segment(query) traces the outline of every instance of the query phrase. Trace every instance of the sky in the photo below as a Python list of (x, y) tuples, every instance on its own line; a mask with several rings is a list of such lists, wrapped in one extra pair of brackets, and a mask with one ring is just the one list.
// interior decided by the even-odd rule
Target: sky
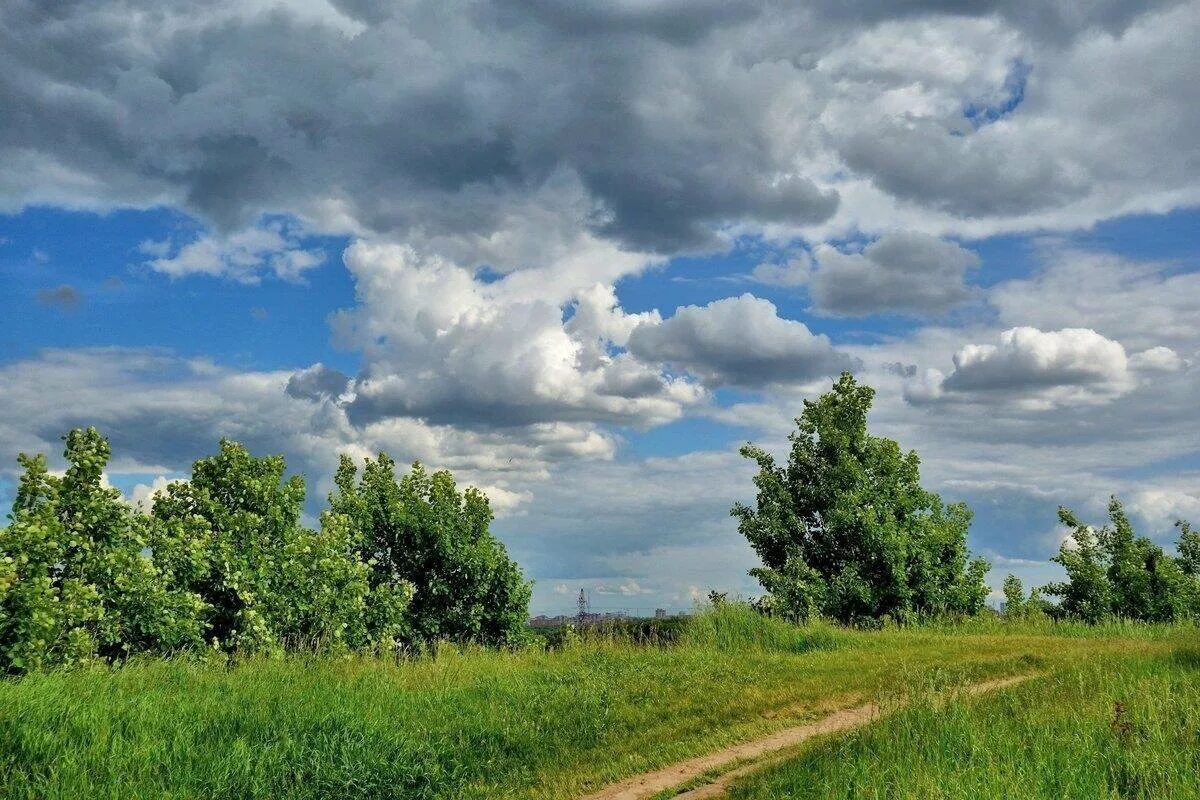
[(1200, 517), (1200, 1), (786, 2), (771, 0), (213, 0), (11, 0), (0, 5), (0, 448), (0, 502), (12, 497), (17, 452), (45, 452), (61, 466), (61, 435), (76, 425), (97, 425), (114, 445), (107, 478), (132, 500), (144, 500), (229, 436), (263, 454), (279, 453), (308, 480), (310, 518), (319, 513), (340, 453), (423, 461), (489, 493), (498, 534), (535, 583), (534, 612), (569, 612), (581, 587), (597, 610), (686, 609), (711, 588), (754, 597), (753, 557), (727, 511), (752, 497), (752, 468), (736, 451), (747, 440), (782, 453), (795, 416), (844, 369), (877, 389), (871, 429), (920, 452), (926, 487), (975, 509), (970, 548), (991, 561), (994, 588), (1011, 572), (1034, 585), (1056, 578), (1059, 504), (1099, 522), (1111, 494), (1124, 500), (1139, 531), (1170, 547), (1175, 519)]

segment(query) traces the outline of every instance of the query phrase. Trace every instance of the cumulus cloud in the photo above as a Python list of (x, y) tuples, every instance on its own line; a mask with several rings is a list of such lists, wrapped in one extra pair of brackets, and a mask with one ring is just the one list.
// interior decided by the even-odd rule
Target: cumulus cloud
[(1172, 349), (1162, 346), (1157, 346), (1131, 356), (1129, 361), (1131, 368), (1144, 372), (1159, 372), (1166, 373), (1179, 371), (1185, 367), (1185, 361)]
[(628, 350), (642, 360), (666, 363), (697, 376), (709, 387), (728, 385), (750, 387), (803, 382), (854, 367), (852, 360), (834, 348), (826, 336), (814, 334), (801, 322), (780, 318), (773, 303), (748, 294), (716, 301), (704, 306), (685, 306), (665, 321), (644, 323), (635, 328), (629, 338)]
[[(548, 422), (606, 422), (639, 426), (664, 423), (679, 417), (686, 406), (703, 400), (703, 392), (687, 380), (670, 377), (618, 350), (638, 323), (654, 315), (627, 315), (618, 305), (611, 286), (573, 283), (567, 267), (550, 274), (529, 269), (489, 282), (443, 258), (420, 255), (411, 248), (358, 242), (347, 249), (346, 262), (356, 280), (360, 305), (337, 314), (333, 321), (339, 343), (363, 351), (365, 366), (354, 386), (354, 397), (346, 408), (357, 423), (402, 416), (470, 426), (522, 426)], [(573, 316), (564, 323), (564, 307), (573, 310)], [(575, 281), (590, 281), (586, 270)]]
[(1046, 332), (1033, 327), (1018, 327), (1001, 332), (998, 344), (967, 344), (953, 356), (954, 370), (944, 378), (936, 371), (926, 373), (922, 382), (909, 389), (908, 397), (914, 401), (970, 396), (976, 398), (990, 396), (1006, 401), (1018, 399), (1038, 407), (1069, 403), (1104, 402), (1131, 390), (1135, 383), (1124, 347), (1090, 329), (1072, 328)]
[(290, 376), (284, 389), (289, 396), (303, 399), (318, 400), (329, 398), (336, 399), (348, 389), (350, 380), (346, 375), (321, 363), (317, 363), (307, 368), (297, 371)]
[(915, 232), (892, 232), (884, 235), (864, 248), (861, 253), (844, 252), (826, 244), (815, 249), (816, 268), (809, 279), (810, 292), (817, 309), (831, 314), (858, 316), (880, 313), (937, 314), (971, 298), (973, 294), (964, 283), (965, 272), (980, 265), (978, 256), (955, 243)]
[(141, 243), (138, 250), (152, 258), (145, 262), (149, 268), (175, 278), (191, 275), (204, 275), (229, 278), (246, 283), (256, 283), (267, 273), (285, 280), (296, 281), (307, 271), (321, 265), (325, 260), (325, 254), (320, 249), (306, 249), (301, 245), (300, 236), (293, 226), (274, 221), (227, 235), (204, 234), (180, 246), (169, 240), (147, 241)]
[(616, 445), (613, 438), (590, 423), (537, 423), (515, 429), (473, 431), (406, 418), (390, 418), (360, 425), (352, 424), (343, 406), (323, 393), (287, 391), (297, 374), (289, 371), (238, 372), (208, 361), (183, 359), (165, 350), (93, 348), (78, 350), (48, 350), (32, 358), (0, 365), (0, 452), (61, 453), (60, 435), (73, 427), (95, 425), (111, 439), (114, 456), (111, 472), (165, 474), (185, 472), (193, 460), (213, 451), (222, 436), (242, 441), (256, 453), (284, 453), (292, 469), (314, 478), (312, 497), (318, 500), (329, 489), (328, 480), (341, 452), (360, 458), (384, 450), (402, 462), (420, 460), (432, 466), (452, 469), (462, 481), (489, 488), (500, 512), (511, 513), (529, 499), (527, 483), (544, 479), (554, 463), (610, 458)]
[(1032, 325), (1041, 328), (1063, 326), (1092, 328), (1137, 350), (1167, 347), (1186, 358), (1195, 354), (1200, 338), (1200, 271), (1182, 269), (1176, 263), (1132, 259), (1109, 252), (1050, 243), (1039, 250), (1040, 267), (1033, 275), (1001, 283), (989, 290), (987, 303), (995, 309), (1002, 323)]
[(434, 249), (469, 267), (487, 263), (501, 270), (523, 267), (532, 242), (570, 241), (582, 231), (632, 249), (664, 253), (718, 247), (732, 229), (790, 232), (823, 225), (880, 232), (906, 219), (925, 230), (962, 232), (1087, 224), (1106, 216), (1194, 201), (1196, 177), (1195, 35), (1200, 19), (1196, 3), (1105, 3), (1072, 10), (1032, 3), (902, 3), (781, 5), (763, 0), (714, 3), (419, 2), (394, 5), (367, 0), (181, 3), (158, 0), (109, 0), (53, 6), (20, 0), (0, 10), (0, 103), (9, 110), (0, 137), (0, 205), (12, 209), (35, 203), (104, 209), (123, 206), (179, 206), (222, 231), (161, 262), (163, 270), (245, 275), (244, 256), (226, 254), (227, 237), (253, 228), (264, 214), (293, 214), (316, 230), (389, 236)]

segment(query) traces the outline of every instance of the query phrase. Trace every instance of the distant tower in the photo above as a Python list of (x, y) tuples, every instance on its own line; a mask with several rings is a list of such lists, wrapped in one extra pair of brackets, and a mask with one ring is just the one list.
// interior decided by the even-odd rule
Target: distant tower
[(588, 613), (588, 601), (585, 591), (581, 587), (577, 603), (578, 607), (578, 627), (582, 628), (587, 621)]

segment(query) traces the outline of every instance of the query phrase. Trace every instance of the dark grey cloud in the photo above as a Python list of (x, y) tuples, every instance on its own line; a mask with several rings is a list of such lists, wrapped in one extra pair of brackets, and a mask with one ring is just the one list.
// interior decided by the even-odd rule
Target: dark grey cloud
[(342, 373), (321, 363), (318, 363), (295, 373), (288, 379), (285, 389), (286, 393), (294, 398), (317, 400), (332, 398), (336, 399), (348, 389), (350, 381), (349, 377)]
[(64, 310), (73, 310), (81, 304), (83, 298), (80, 292), (73, 286), (67, 284), (63, 284), (56, 287), (37, 290), (36, 296), (39, 303)]
[(678, 309), (674, 315), (662, 323), (646, 323), (634, 328), (627, 347), (636, 357), (652, 362), (663, 362), (695, 375), (710, 387), (729, 385), (752, 387), (803, 382), (853, 368), (853, 360), (833, 347), (827, 337), (814, 334), (801, 322), (779, 318), (774, 304), (746, 293), (739, 297), (715, 301), (706, 306), (689, 306)]
[[(93, 206), (172, 204), (227, 231), (252, 225), (263, 213), (293, 213), (322, 229), (377, 233), (429, 242), (467, 262), (522, 266), (531, 250), (496, 246), (518, 227), (535, 241), (557, 229), (580, 228), (640, 251), (677, 252), (714, 247), (725, 225), (797, 227), (826, 221), (839, 209), (839, 183), (855, 171), (898, 200), (967, 219), (1028, 215), (1083, 201), (1109, 184), (1154, 176), (1134, 164), (1121, 167), (1122, 140), (1089, 158), (1051, 136), (1058, 117), (1106, 122), (1131, 113), (1125, 97), (1095, 109), (1062, 107), (1077, 95), (1048, 93), (1038, 110), (1049, 117), (1028, 135), (981, 133), (956, 137), (941, 112), (839, 122), (831, 103), (873, 109), (888, 82), (862, 83), (821, 60), (838, 48), (857, 51), (856, 37), (876, 24), (920, 20), (951, 29), (960, 20), (997, 20), (1032, 40), (1044, 37), (1032, 70), (1063, 71), (1064, 50), (1089, 35), (1127, 31), (1165, 4), (942, 3), (792, 4), (775, 0), (570, 2), (559, 0), (383, 3), (375, 0), (186, 3), (178, 0), (98, 0), (88, 3), (13, 0), (0, 7), (0, 205), (10, 208), (38, 202)], [(1164, 132), (1140, 137), (1165, 176), (1183, 177), (1170, 154), (1187, 144), (1169, 131), (1194, 129), (1186, 82), (1164, 82), (1160, 65), (1135, 59), (1116, 84), (1150, 85), (1158, 101), (1146, 116)], [(896, 74), (896, 85), (928, 84), (942, 109), (966, 104), (979, 82), (949, 61), (939, 80)]]

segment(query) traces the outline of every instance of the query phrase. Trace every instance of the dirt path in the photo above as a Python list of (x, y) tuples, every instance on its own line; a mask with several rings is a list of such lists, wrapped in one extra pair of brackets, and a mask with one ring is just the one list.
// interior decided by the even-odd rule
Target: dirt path
[[(767, 736), (674, 764), (655, 771), (638, 775), (610, 785), (579, 800), (644, 800), (666, 790), (683, 785), (711, 771), (717, 771), (742, 762), (746, 763), (720, 775), (708, 783), (677, 795), (675, 800), (698, 800), (723, 797), (728, 787), (734, 780), (779, 760), (780, 755), (813, 737), (850, 730), (867, 724), (885, 713), (879, 704), (869, 703), (855, 707), (836, 711), (813, 722), (781, 730)], [(1034, 673), (991, 680), (963, 687), (957, 691), (971, 696), (1012, 686), (1038, 676)]]

